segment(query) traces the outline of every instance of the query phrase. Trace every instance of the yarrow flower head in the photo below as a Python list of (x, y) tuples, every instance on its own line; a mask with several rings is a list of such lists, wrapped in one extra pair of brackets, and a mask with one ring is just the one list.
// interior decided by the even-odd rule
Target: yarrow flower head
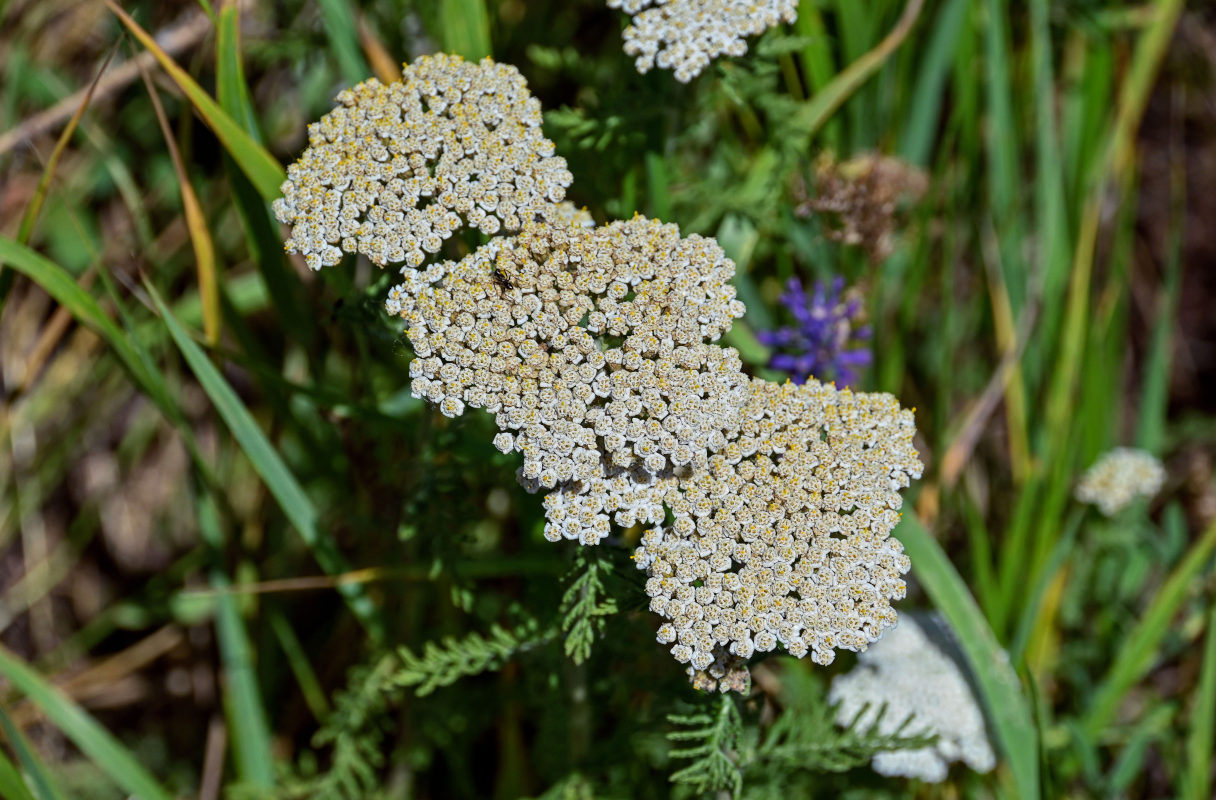
[(763, 344), (782, 351), (771, 356), (769, 366), (788, 373), (797, 384), (813, 376), (837, 380), (842, 385), (848, 385), (856, 379), (856, 370), (871, 363), (871, 352), (859, 343), (870, 338), (871, 330), (860, 323), (862, 308), (859, 298), (843, 294), (844, 281), (837, 276), (828, 287), (817, 282), (809, 295), (797, 277), (790, 279), (780, 301), (794, 317), (794, 325), (771, 331), (761, 331), (756, 335)]
[(403, 263), (416, 268), (459, 228), (473, 227), (488, 235), (520, 229), (525, 222), (551, 214), (573, 179), (563, 158), (554, 155), (554, 144), (541, 133), (541, 108), (516, 68), (484, 59), (478, 64), (441, 54), (421, 57), (405, 67), (402, 81), (385, 85), (372, 78), (338, 94), (338, 107), (309, 127), (309, 147), (289, 169), (282, 196), (273, 205), (278, 220), (293, 227), (286, 250), (303, 255), (310, 269), (336, 265), (344, 252), (365, 254), (375, 264)]
[(649, 576), (645, 587), (653, 611), (670, 621), (659, 628), (658, 637), (677, 659), (703, 671), (726, 651), (743, 659), (781, 646), (798, 658), (809, 654), (815, 663), (831, 664), (836, 648), (863, 651), (897, 618), (889, 602), (904, 598), (909, 560), (891, 533), (899, 519), (900, 491), (923, 468), (911, 441), (915, 429), (910, 411), (900, 409), (892, 395), (855, 393), (815, 382), (779, 385), (756, 379), (741, 418), (738, 436), (709, 460), (709, 469), (678, 476), (665, 491), (664, 502), (674, 519), (671, 525), (647, 530), (633, 559)]
[(1131, 448), (1119, 447), (1104, 454), (1083, 475), (1075, 491), (1076, 498), (1081, 502), (1096, 505), (1105, 516), (1113, 516), (1139, 498), (1152, 498), (1159, 492), (1166, 478), (1164, 467), (1158, 459), (1146, 451)]
[(625, 52), (634, 57), (638, 71), (644, 74), (655, 66), (673, 70), (678, 81), (687, 82), (697, 75), (715, 58), (721, 55), (742, 56), (747, 50), (746, 37), (757, 35), (781, 22), (794, 23), (797, 15), (797, 0), (608, 0), (608, 7), (621, 9), (632, 16), (632, 24), (624, 30)]
[(950, 641), (949, 630), (939, 615), (920, 616), (904, 612), (897, 627), (886, 634), (881, 641), (859, 656), (856, 668), (833, 679), (828, 700), (838, 704), (836, 722), (843, 727), (855, 722), (863, 727), (873, 724), (885, 703), (886, 709), (878, 723), (879, 734), (894, 734), (911, 715), (913, 721), (903, 733), (937, 735), (936, 743), (925, 748), (877, 753), (872, 760), (873, 770), (885, 776), (915, 777), (928, 782), (945, 781), (950, 762), (961, 761), (977, 772), (987, 772), (995, 768), (995, 754), (987, 736), (984, 716)]
[[(592, 484), (627, 469), (655, 475), (671, 467), (699, 463), (725, 445), (727, 432), (747, 394), (747, 382), (736, 350), (711, 345), (744, 310), (729, 282), (735, 268), (716, 243), (698, 236), (682, 239), (677, 228), (640, 217), (598, 228), (528, 224), (518, 237), (493, 242), (460, 261), (427, 269), (390, 292), (389, 311), (405, 317), (417, 358), (411, 365), (413, 393), (439, 404), (442, 411), (454, 417), (468, 406), (494, 412), (500, 431), (495, 446), (525, 455), (521, 477), (534, 488), (550, 489), (575, 482), (578, 494), (588, 494)], [(608, 517), (600, 501), (550, 521), (549, 538), (598, 539), (607, 533)], [(546, 507), (556, 514), (555, 498)]]
[[(904, 597), (908, 558), (890, 534), (899, 518), (900, 490), (921, 473), (911, 416), (891, 395), (855, 393), (815, 382), (780, 385), (746, 377), (737, 351), (716, 343), (745, 310), (731, 283), (736, 267), (715, 241), (642, 216), (601, 226), (561, 198), (571, 176), (539, 131), (540, 110), (514, 68), (435, 55), (408, 65), (403, 83), (384, 86), (371, 80), (340, 96), (342, 106), (310, 129), (310, 146), (291, 170), (275, 212), (293, 228), (288, 248), (303, 254), (313, 268), (337, 262), (343, 251), (364, 253), (377, 264), (405, 261), (402, 283), (390, 290), (385, 308), (402, 319), (416, 357), (410, 364), (411, 390), (451, 418), (477, 407), (495, 416), (494, 447), (523, 456), (517, 477), (526, 490), (544, 493), (545, 538), (596, 545), (615, 527), (649, 526), (633, 558), (646, 573), (651, 607), (663, 620), (657, 636), (703, 688), (746, 691), (748, 657), (777, 648), (829, 664), (836, 648), (863, 650), (896, 620), (890, 602)], [(461, 226), (473, 226), (492, 238), (459, 261), (425, 261)]]

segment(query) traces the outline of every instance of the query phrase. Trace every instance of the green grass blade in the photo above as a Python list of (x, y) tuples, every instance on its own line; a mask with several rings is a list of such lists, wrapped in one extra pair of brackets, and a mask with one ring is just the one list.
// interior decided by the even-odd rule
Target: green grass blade
[(460, 55), (467, 59), (478, 60), (492, 54), (489, 24), (489, 19), (484, 0), (442, 0), (439, 12), (440, 39), (446, 52)]
[(850, 64), (817, 93), (804, 103), (791, 120), (794, 130), (807, 139), (813, 136), (844, 102), (880, 69), (910, 34), (924, 6), (924, 0), (909, 0), (897, 23), (878, 45)]
[[(1038, 260), (1043, 272), (1041, 316), (1039, 321), (1040, 333), (1033, 343), (1033, 347), (1048, 348), (1055, 339), (1061, 322), (1060, 315), (1069, 277), (1071, 244), (1066, 225), (1068, 218), (1065, 205), (1061, 149), (1055, 115), (1056, 97), (1053, 90), (1052, 47), (1047, 0), (1032, 0), (1029, 5), (1031, 28), (1031, 55), (1034, 91), (1034, 110), (1037, 169), (1035, 184), (1035, 215), (1039, 250)], [(1028, 347), (1028, 363), (1035, 365), (1031, 374), (1037, 374), (1044, 355)]]
[(76, 283), (70, 273), (34, 251), (0, 235), (0, 259), (32, 279), (58, 303), (69, 310), (75, 318), (98, 334), (108, 343), (139, 385), (163, 409), (176, 408), (162, 379), (152, 372), (128, 340), (126, 333), (104, 313), (95, 299)]
[(1150, 748), (1171, 730), (1173, 721), (1179, 710), (1177, 703), (1156, 703), (1148, 712), (1143, 719), (1134, 726), (1114, 765), (1109, 772), (1109, 776), (1101, 795), (1107, 797), (1128, 797), (1128, 789), (1135, 780), (1144, 774), (1147, 758), (1150, 753)]
[(0, 646), (0, 673), (31, 701), (42, 710), (48, 719), (106, 774), (127, 792), (141, 800), (170, 800), (171, 796), (159, 784), (140, 764), (134, 755), (83, 709), (7, 649)]
[[(232, 738), (237, 771), (243, 783), (262, 789), (272, 789), (276, 783), (270, 729), (257, 679), (252, 650), (236, 597), (225, 591), (231, 584), (230, 577), (217, 567), (210, 569), (210, 584), (216, 591), (215, 625), (225, 679), (223, 683), (224, 705)], [(203, 538), (216, 554), (223, 552), (224, 540), (218, 509), (206, 492), (199, 492), (196, 501), (198, 524)]]
[(29, 787), (19, 774), (17, 780), (20, 790), (5, 788), (6, 780), (0, 782), (0, 789), (4, 790), (2, 797), (26, 797), (41, 800), (63, 800), (64, 795), (55, 785), (46, 768), (41, 762), (23, 734), (10, 718), (4, 708), (0, 704), (0, 724), (9, 743), (28, 777)]
[(1018, 797), (1039, 798), (1040, 792), (1039, 752), (1038, 734), (1030, 708), (1004, 652), (967, 587), (941, 548), (912, 512), (905, 511), (895, 534), (904, 545), (911, 560), (913, 573), (935, 605), (948, 620), (973, 671), (992, 725), (1011, 769)]
[(287, 661), (296, 679), (304, 699), (310, 710), (318, 721), (324, 720), (330, 712), (329, 702), (308, 656), (290, 623), (282, 612), (272, 609), (268, 616), (271, 627)]
[(652, 217), (661, 220), (672, 221), (669, 185), (670, 181), (666, 165), (666, 160), (656, 152), (648, 152), (645, 157), (645, 164), (649, 197), (649, 212)]
[(40, 798), (36, 798), (30, 792), (16, 767), (2, 751), (0, 751), (0, 796), (14, 800), (41, 800)]
[[(52, 177), (67, 145), (71, 140), (91, 100), (101, 75), (106, 71), (117, 49), (113, 47), (91, 83), (77, 108), (60, 135), (47, 161), (33, 195), (21, 220), (16, 239), (23, 245), (29, 243), (36, 223), (49, 189)], [(4, 263), (0, 260), (0, 312), (2, 312), (7, 295), (12, 283), (12, 271), (6, 269)]]
[(235, 0), (226, 0), (218, 15), (216, 26), (216, 93), (219, 104), (257, 143), (262, 144), (262, 137), (253, 109), (245, 79), (240, 39), (240, 16)]
[(1078, 507), (1060, 527), (1062, 532), (1057, 539), (1051, 555), (1034, 586), (1024, 596), (1021, 612), (1009, 650), (1011, 660), (1018, 664), (1022, 659), (1041, 612), (1042, 603), (1048, 588), (1061, 568), (1065, 567), (1072, 550), (1085, 511)]
[(241, 126), (219, 106), (211, 96), (156, 43), (152, 36), (111, 0), (106, 0), (107, 5), (131, 33), (155, 58), (188, 98), (202, 118), (217, 136), (226, 150), (239, 165), (264, 199), (270, 201), (280, 196), (280, 186), (286, 179), (286, 172), (273, 156), (249, 136)]
[(1180, 793), (1183, 800), (1206, 800), (1212, 797), (1212, 764), (1213, 754), (1216, 749), (1216, 669), (1216, 607), (1210, 611), (1200, 677), (1191, 716), (1191, 726), (1186, 743), (1186, 768)]
[(1165, 280), (1158, 297), (1157, 310), (1142, 381), (1135, 440), (1138, 447), (1159, 455), (1164, 444), (1174, 332), (1181, 290), (1183, 263), (1182, 252), (1186, 211), (1185, 195), (1186, 189), (1185, 166), (1176, 151), (1171, 159), (1172, 208), (1166, 242)]
[(950, 73), (972, 0), (952, 0), (943, 5), (935, 20), (925, 54), (919, 66), (918, 77), (912, 95), (917, 100), (909, 107), (909, 116), (901, 137), (900, 152), (903, 158), (916, 165), (926, 165), (930, 156), (933, 140), (937, 132), (946, 78)]
[(141, 68), (141, 74), (169, 152), (171, 161), (178, 180), (183, 210), (183, 216), (189, 235), (195, 257), (205, 330), (208, 343), (213, 346), (219, 341), (221, 329), (220, 294), (216, 250), (202, 206), (195, 191), (169, 122), (147, 70)]
[(1091, 738), (1096, 738), (1114, 718), (1127, 691), (1145, 675), (1151, 667), (1162, 642), (1170, 630), (1170, 622), (1185, 600), (1197, 577), (1216, 548), (1216, 523), (1212, 523), (1170, 575), (1146, 611), (1131, 632), (1126, 635), (1113, 664), (1097, 690), (1088, 712), (1083, 719), (1083, 729)]
[[(181, 326), (152, 286), (146, 287), (173, 340), (228, 428), (284, 512), (320, 565), (331, 575), (350, 571), (349, 563), (334, 548), (331, 540), (321, 535), (318, 529), (318, 514), (310, 499), (231, 387), (201, 349)], [(375, 608), (361, 585), (339, 584), (339, 589), (353, 612), (376, 640), (381, 638), (383, 630)]]
[(356, 20), (349, 3), (345, 0), (318, 0), (325, 29), (336, 60), (344, 78), (350, 84), (358, 83), (370, 76), (371, 71), (359, 48)]
[[(299, 333), (298, 340), (307, 344), (315, 339), (315, 318), (308, 311), (300, 289), (300, 280), (289, 270), (276, 224), (257, 190), (231, 158), (225, 158), (225, 165), (250, 254), (257, 265), (284, 327)], [(261, 141), (261, 134), (251, 106), (245, 81), (240, 45), (239, 13), (231, 2), (220, 10), (217, 26), (217, 96), (223, 109), (241, 124), (251, 138)]]
[[(829, 84), (836, 72), (832, 54), (831, 42), (823, 22), (817, 0), (800, 0), (798, 15), (795, 26), (796, 33), (812, 41), (801, 52), (804, 77), (808, 95), (812, 96)], [(825, 126), (823, 138), (831, 149), (840, 150), (842, 136), (840, 121), (831, 119)]]

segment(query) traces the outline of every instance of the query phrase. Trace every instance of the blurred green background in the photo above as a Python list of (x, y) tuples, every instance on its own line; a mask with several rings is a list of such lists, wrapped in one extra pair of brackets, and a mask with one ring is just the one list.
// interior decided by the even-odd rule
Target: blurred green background
[[(828, 678), (856, 662), (848, 653), (828, 670), (776, 654), (757, 666), (752, 696), (728, 702), (743, 726), (733, 742), (710, 741), (742, 778), (742, 796), (1211, 797), (1216, 688), (1216, 477), (1216, 84), (1216, 9), (1205, 3), (1078, 0), (801, 0), (798, 21), (750, 40), (746, 57), (716, 61), (687, 86), (662, 69), (640, 76), (620, 47), (627, 16), (598, 0), (118, 1), (127, 22), (102, 1), (0, 0), (0, 739), (0, 797), (686, 797), (735, 791), (678, 779), (681, 719), (717, 719), (728, 706), (692, 691), (681, 669), (655, 641), (629, 538), (582, 553), (542, 541), (540, 503), (514, 483), (515, 460), (492, 449), (493, 422), (480, 413), (449, 421), (408, 395), (409, 344), (381, 307), (395, 276), (359, 260), (312, 275), (282, 250), (282, 232), (268, 211), (283, 171), (341, 88), (436, 49), (516, 64), (545, 108), (545, 130), (576, 176), (567, 196), (602, 222), (640, 212), (716, 238), (736, 262), (748, 316), (726, 337), (756, 374), (774, 377), (754, 333), (785, 320), (776, 300), (786, 280), (843, 277), (864, 296), (875, 360), (854, 388), (894, 393), (915, 412), (926, 475), (909, 491), (898, 535), (914, 558), (906, 607), (937, 607), (953, 625), (971, 665), (1002, 766), (984, 777), (957, 766), (944, 785), (881, 778), (869, 770), (867, 746), (838, 738), (823, 698)], [(1071, 499), (1079, 472), (1116, 444), (1142, 447), (1163, 459), (1170, 477), (1156, 499), (1107, 520)], [(847, 200), (839, 212), (809, 213), (823, 197)], [(803, 738), (775, 741), (781, 718)]]

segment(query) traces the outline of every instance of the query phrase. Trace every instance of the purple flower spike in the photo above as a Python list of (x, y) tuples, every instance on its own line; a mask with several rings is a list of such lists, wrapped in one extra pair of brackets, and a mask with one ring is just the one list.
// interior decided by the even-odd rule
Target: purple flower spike
[(854, 296), (843, 296), (844, 280), (836, 276), (828, 287), (816, 282), (809, 296), (799, 278), (791, 278), (779, 300), (793, 316), (795, 325), (757, 333), (758, 339), (767, 346), (779, 351), (773, 354), (768, 365), (772, 368), (787, 372), (795, 383), (803, 383), (812, 376), (826, 380), (835, 380), (842, 386), (848, 386), (857, 377), (857, 370), (871, 364), (871, 351), (859, 343), (871, 337), (871, 328), (859, 324), (862, 311), (860, 300)]

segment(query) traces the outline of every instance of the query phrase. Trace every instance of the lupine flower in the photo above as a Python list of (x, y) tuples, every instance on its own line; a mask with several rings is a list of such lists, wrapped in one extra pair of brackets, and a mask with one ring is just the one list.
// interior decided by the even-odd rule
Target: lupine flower
[(934, 639), (948, 641), (949, 630), (939, 615), (927, 615), (918, 620), (918, 615), (904, 613), (898, 625), (858, 658), (858, 665), (850, 672), (833, 679), (828, 700), (838, 704), (837, 723), (845, 727), (859, 717), (860, 726), (872, 725), (884, 703), (886, 708), (878, 727), (881, 734), (892, 734), (911, 716), (911, 724), (903, 730), (906, 735), (937, 734), (937, 742), (925, 748), (878, 753), (872, 760), (872, 768), (881, 775), (913, 777), (930, 782), (942, 782), (946, 777), (950, 762), (961, 761), (977, 772), (988, 772), (995, 767), (995, 755), (987, 736), (984, 716), (954, 651)]
[(746, 37), (757, 35), (781, 22), (794, 23), (797, 15), (797, 0), (608, 0), (608, 7), (621, 9), (632, 16), (632, 23), (623, 33), (625, 53), (634, 57), (637, 70), (644, 74), (655, 66), (673, 70), (678, 81), (687, 82), (697, 75), (715, 58), (721, 55), (741, 56), (747, 52)]
[(1146, 451), (1131, 448), (1119, 447), (1104, 454), (1083, 475), (1075, 491), (1076, 498), (1081, 502), (1096, 505), (1105, 516), (1113, 516), (1139, 498), (1152, 498), (1159, 492), (1166, 478), (1164, 467), (1158, 459)]
[(310, 269), (336, 265), (344, 253), (362, 253), (378, 265), (403, 262), (417, 268), (461, 227), (473, 227), (488, 235), (520, 229), (524, 222), (551, 214), (572, 180), (564, 159), (554, 155), (554, 144), (541, 133), (541, 108), (516, 68), (485, 59), (475, 64), (453, 55), (424, 56), (405, 66), (402, 81), (386, 85), (372, 78), (338, 94), (338, 107), (309, 127), (309, 147), (289, 169), (283, 197), (273, 203), (277, 219), (293, 228), (286, 250), (304, 255)]
[(859, 342), (871, 338), (869, 327), (859, 324), (862, 313), (861, 302), (857, 297), (842, 296), (843, 278), (836, 277), (828, 288), (817, 282), (809, 296), (798, 278), (790, 278), (780, 301), (794, 317), (794, 325), (771, 331), (761, 331), (756, 335), (763, 344), (781, 351), (772, 355), (769, 364), (771, 368), (789, 373), (794, 383), (801, 383), (812, 377), (834, 379), (845, 387), (856, 379), (856, 370), (871, 363), (871, 352)]

